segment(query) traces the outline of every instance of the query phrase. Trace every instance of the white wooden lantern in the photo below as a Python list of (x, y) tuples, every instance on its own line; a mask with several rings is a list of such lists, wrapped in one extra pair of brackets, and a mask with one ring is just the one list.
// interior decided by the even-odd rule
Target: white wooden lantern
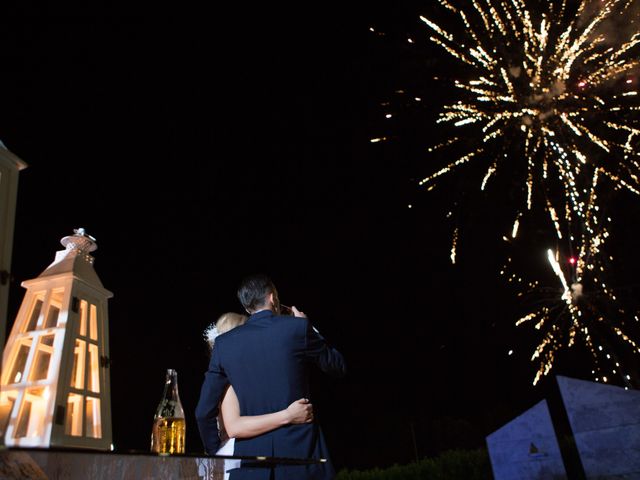
[(57, 252), (54, 262), (37, 278), (21, 283), (27, 290), (9, 337), (3, 356), (0, 398), (0, 425), (7, 446), (44, 447), (70, 447), (106, 450), (112, 449), (108, 336), (107, 300), (114, 295), (104, 288), (93, 268), (93, 258), (89, 253), (97, 249), (95, 239), (78, 228), (74, 235), (65, 237), (60, 241), (67, 249)]

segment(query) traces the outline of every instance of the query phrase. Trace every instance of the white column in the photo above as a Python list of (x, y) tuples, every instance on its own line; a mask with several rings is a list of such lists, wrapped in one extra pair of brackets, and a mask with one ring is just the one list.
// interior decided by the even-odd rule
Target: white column
[(12, 153), (0, 141), (0, 359), (5, 341), (7, 320), (8, 298), (9, 291), (15, 215), (19, 171), (27, 167), (27, 164)]

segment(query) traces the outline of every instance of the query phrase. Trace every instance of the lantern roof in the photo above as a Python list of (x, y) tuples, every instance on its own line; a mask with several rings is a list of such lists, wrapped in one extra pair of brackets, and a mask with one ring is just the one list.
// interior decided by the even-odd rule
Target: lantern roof
[(24, 286), (44, 278), (49, 277), (67, 274), (73, 274), (73, 276), (87, 284), (107, 293), (110, 298), (112, 296), (111, 292), (106, 291), (93, 267), (94, 258), (89, 254), (97, 249), (96, 239), (86, 233), (83, 228), (74, 229), (74, 234), (61, 238), (61, 243), (66, 249), (56, 252), (56, 256), (53, 262), (35, 279), (23, 282)]

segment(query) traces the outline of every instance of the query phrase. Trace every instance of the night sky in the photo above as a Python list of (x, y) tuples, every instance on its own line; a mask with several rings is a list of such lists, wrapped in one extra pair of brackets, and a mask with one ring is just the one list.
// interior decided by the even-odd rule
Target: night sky
[[(512, 326), (522, 309), (498, 272), (505, 254), (500, 208), (513, 199), (499, 193), (479, 197), (456, 220), (464, 227), (456, 266), (449, 261), (452, 227), (447, 207), (468, 185), (456, 180), (430, 193), (415, 184), (432, 169), (425, 155), (426, 146), (441, 137), (432, 120), (449, 91), (431, 77), (455, 73), (442, 54), (423, 40), (409, 49), (405, 35), (422, 31), (417, 16), (430, 8), (413, 1), (377, 9), (364, 2), (326, 2), (312, 4), (252, 6), (216, 2), (215, 7), (95, 4), (38, 9), (28, 3), (0, 19), (0, 140), (30, 166), (20, 174), (9, 312), (10, 326), (24, 294), (20, 282), (37, 276), (53, 259), (61, 238), (80, 226), (97, 239), (95, 268), (105, 287), (115, 294), (109, 305), (113, 433), (116, 451), (148, 451), (153, 415), (161, 396), (166, 368), (177, 369), (181, 399), (187, 416), (187, 451), (203, 452), (193, 414), (209, 356), (201, 332), (224, 311), (241, 311), (234, 292), (242, 276), (259, 271), (272, 276), (283, 303), (303, 309), (325, 337), (345, 355), (349, 372), (342, 380), (313, 374), (313, 399), (337, 469), (384, 466), (451, 449), (483, 447), (484, 437), (543, 398), (548, 382), (531, 387), (535, 366), (528, 361), (536, 339)], [(415, 89), (423, 98), (422, 107), (386, 120), (383, 103), (396, 99), (401, 89)], [(557, 372), (584, 378), (584, 368), (568, 359)], [(629, 279), (638, 263), (634, 255), (626, 264)], [(391, 135), (392, 141), (372, 145), (370, 138)]]

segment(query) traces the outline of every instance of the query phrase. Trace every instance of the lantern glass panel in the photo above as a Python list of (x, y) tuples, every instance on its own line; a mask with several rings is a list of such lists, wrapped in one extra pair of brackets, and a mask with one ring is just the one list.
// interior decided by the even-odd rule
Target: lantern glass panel
[(32, 304), (28, 317), (28, 321), (25, 327), (24, 331), (26, 332), (35, 330), (39, 319), (43, 304), (44, 294), (38, 294)]
[(42, 328), (52, 328), (57, 326), (59, 315), (62, 308), (62, 304), (64, 293), (64, 288), (60, 288), (52, 291), (49, 302), (49, 307), (47, 311), (44, 327)]
[(34, 437), (38, 437), (42, 436), (45, 424), (46, 403), (49, 397), (47, 388), (32, 388), (26, 390), (15, 431), (14, 438)]
[(88, 371), (89, 375), (88, 380), (88, 390), (96, 393), (100, 393), (99, 376), (100, 371), (99, 368), (99, 363), (98, 346), (90, 343), (88, 346), (89, 354), (89, 360)]
[(98, 339), (97, 320), (97, 309), (95, 305), (91, 304), (90, 307), (90, 337), (93, 341)]
[(24, 372), (30, 349), (32, 342), (32, 338), (28, 338), (21, 341), (17, 347), (17, 352), (9, 369), (9, 375), (6, 381), (7, 384), (19, 383), (23, 380)]
[(86, 415), (85, 421), (86, 431), (86, 436), (92, 438), (102, 438), (100, 407), (100, 399), (93, 397), (86, 397), (86, 407), (85, 411)]
[(53, 346), (54, 335), (41, 336), (35, 355), (33, 366), (31, 369), (31, 381), (43, 380), (47, 378), (51, 357), (53, 353)]
[(82, 436), (82, 423), (83, 417), (82, 413), (83, 401), (83, 396), (75, 393), (70, 393), (68, 396), (66, 413), (65, 424), (65, 434), (72, 436)]
[(25, 401), (22, 406), (14, 437), (18, 438), (27, 437), (28, 425), (31, 411), (32, 403), (29, 401)]
[(80, 300), (80, 317), (76, 334), (80, 336), (86, 336), (87, 326), (88, 306), (88, 302), (85, 300)]
[(50, 305), (47, 312), (44, 328), (51, 328), (56, 326), (58, 319), (60, 311), (58, 307), (54, 305)]
[(6, 428), (8, 424), (18, 391), (14, 391), (4, 392), (0, 393), (0, 437), (3, 437), (6, 431)]
[(86, 342), (82, 340), (76, 339), (75, 344), (70, 386), (77, 389), (83, 389), (84, 387), (85, 368), (86, 348)]

